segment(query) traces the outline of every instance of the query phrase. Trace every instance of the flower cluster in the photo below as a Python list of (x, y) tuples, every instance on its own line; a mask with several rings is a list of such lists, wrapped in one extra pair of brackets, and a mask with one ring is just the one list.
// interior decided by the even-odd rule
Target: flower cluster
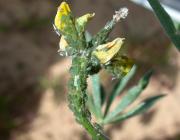
[[(110, 32), (113, 28), (115, 24), (126, 17), (128, 13), (128, 9), (127, 8), (123, 8), (118, 11), (116, 11), (114, 16), (112, 20), (106, 24), (104, 28), (98, 32), (95, 36), (89, 38), (88, 40), (86, 34), (87, 34), (86, 27), (87, 23), (93, 18), (95, 14), (94, 13), (90, 14), (89, 13), (77, 18), (74, 18), (72, 14), (68, 4), (66, 2), (62, 2), (57, 11), (54, 22), (54, 26), (57, 32), (61, 36), (59, 44), (60, 48), (60, 52), (65, 52), (65, 54), (74, 56), (73, 55), (78, 54), (82, 55), (81, 51), (82, 52), (85, 52), (87, 56), (91, 56), (91, 58), (93, 58), (97, 59), (98, 63), (98, 67), (103, 67), (107, 69), (112, 73), (119, 78), (125, 75), (129, 72), (133, 65), (133, 62), (125, 56), (121, 56), (119, 52), (122, 47), (124, 39), (125, 38), (117, 38), (114, 40), (110, 42), (106, 42), (108, 36)], [(91, 64), (93, 63), (92, 61)]]

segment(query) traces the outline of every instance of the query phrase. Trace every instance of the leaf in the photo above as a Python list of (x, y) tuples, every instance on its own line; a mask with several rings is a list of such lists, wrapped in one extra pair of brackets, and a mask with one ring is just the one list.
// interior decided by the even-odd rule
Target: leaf
[(111, 94), (108, 99), (105, 111), (104, 116), (106, 116), (113, 101), (117, 96), (121, 94), (122, 91), (125, 87), (129, 81), (134, 75), (136, 71), (137, 67), (135, 64), (128, 74), (124, 77), (115, 85)]
[(144, 78), (141, 78), (138, 85), (142, 88), (143, 91), (147, 86), (149, 82), (151, 75), (152, 77), (153, 71), (154, 70), (150, 70), (142, 77)]
[[(88, 97), (88, 101), (87, 104), (91, 113), (94, 114), (95, 118), (98, 118), (98, 115), (96, 107), (94, 104), (94, 101), (92, 95), (88, 94), (87, 93)], [(106, 96), (103, 86), (101, 84), (101, 106), (104, 104)]]
[(106, 98), (106, 93), (104, 88), (101, 84), (101, 105), (102, 107), (105, 102)]
[(96, 107), (95, 107), (92, 95), (87, 94), (90, 96), (88, 96), (88, 100), (87, 104), (89, 108), (89, 110), (90, 110), (93, 115), (94, 113), (94, 115), (97, 119), (98, 115), (98, 114), (96, 110)]
[(94, 104), (96, 108), (97, 116), (98, 118), (102, 118), (101, 106), (102, 102), (101, 97), (101, 86), (99, 76), (100, 75), (96, 74), (91, 76), (92, 82), (92, 93)]
[(120, 102), (114, 110), (115, 111), (110, 112), (107, 116), (106, 118), (105, 116), (105, 121), (109, 121), (110, 120), (116, 116), (120, 113), (127, 107), (134, 102), (137, 98), (142, 92), (145, 89), (149, 82), (150, 78), (152, 74), (152, 70), (148, 72), (140, 79), (139, 84), (133, 87), (129, 90), (128, 91), (125, 96), (123, 96), (121, 101)]
[(158, 96), (154, 96), (149, 98), (145, 100), (133, 109), (132, 109), (128, 112), (124, 114), (118, 116), (113, 119), (109, 122), (105, 122), (108, 123), (118, 123), (126, 119), (133, 117), (142, 113), (143, 113), (149, 109), (158, 101), (163, 97), (166, 95), (156, 95)]
[(161, 24), (172, 41), (179, 51), (180, 51), (180, 41), (179, 37), (178, 39), (173, 36), (176, 34), (176, 29), (174, 24), (171, 18), (165, 10), (161, 5), (159, 1), (157, 0), (148, 0), (149, 3), (153, 9), (155, 13)]

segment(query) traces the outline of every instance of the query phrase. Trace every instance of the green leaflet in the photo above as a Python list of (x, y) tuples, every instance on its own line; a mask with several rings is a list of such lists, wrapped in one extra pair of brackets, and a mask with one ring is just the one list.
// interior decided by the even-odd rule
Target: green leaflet
[(171, 18), (161, 5), (159, 1), (157, 0), (148, 0), (149, 3), (153, 9), (155, 13), (161, 24), (172, 41), (178, 50), (180, 51), (180, 35), (177, 34), (177, 31)]
[(124, 77), (114, 86), (113, 90), (108, 99), (105, 111), (104, 116), (106, 116), (113, 101), (116, 97), (122, 93), (122, 91), (125, 87), (129, 81), (134, 75), (136, 71), (137, 67), (135, 64), (128, 74)]
[(96, 75), (91, 76), (93, 88), (92, 91), (92, 95), (89, 95), (88, 98), (88, 106), (91, 111), (100, 122), (102, 119), (102, 106), (104, 103), (106, 98), (106, 94), (103, 87), (100, 83), (99, 77), (97, 73)]
[(111, 112), (105, 117), (105, 123), (107, 120), (107, 122), (114, 118), (115, 117), (120, 113), (129, 105), (134, 102), (137, 98), (142, 92), (145, 89), (149, 82), (150, 78), (152, 74), (152, 71), (150, 71), (146, 73), (143, 77), (144, 78), (141, 78), (137, 86), (135, 86), (129, 90), (128, 91), (126, 94), (126, 95), (123, 96), (122, 99), (115, 109)]
[(94, 101), (92, 95), (90, 95), (88, 96), (88, 100), (87, 104), (91, 113), (94, 114), (95, 117), (98, 118), (98, 115), (97, 110), (94, 104)]
[(102, 102), (101, 97), (101, 87), (100, 80), (98, 74), (94, 74), (96, 75), (91, 76), (92, 82), (92, 88), (93, 86), (92, 91), (93, 99), (96, 110), (97, 115), (100, 120), (102, 117), (101, 106)]
[[(140, 114), (145, 112), (146, 111), (151, 107), (159, 100), (166, 95), (156, 95), (158, 96), (154, 96), (149, 98), (145, 100), (134, 108), (132, 109), (128, 112), (118, 116), (108, 122), (109, 123), (118, 123), (124, 120)], [(105, 123), (107, 123), (106, 121)]]
[(104, 88), (102, 84), (101, 87), (101, 106), (103, 106), (106, 100), (106, 93)]

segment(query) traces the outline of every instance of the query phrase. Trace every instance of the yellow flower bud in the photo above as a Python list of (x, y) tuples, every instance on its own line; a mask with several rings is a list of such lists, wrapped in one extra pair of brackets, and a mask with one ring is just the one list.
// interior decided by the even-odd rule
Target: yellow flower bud
[(90, 13), (86, 14), (76, 19), (76, 27), (77, 29), (80, 33), (85, 31), (85, 27), (88, 22), (89, 21), (94, 17), (95, 13), (89, 14)]
[(111, 42), (101, 45), (98, 46), (94, 52), (93, 50), (93, 55), (94, 55), (99, 59), (100, 63), (104, 64), (111, 60), (118, 52), (120, 49), (123, 43), (124, 38), (123, 40), (123, 38), (118, 38), (116, 39)]
[(117, 54), (112, 60), (110, 65), (107, 66), (107, 69), (114, 75), (119, 78), (124, 76), (130, 71), (134, 64), (133, 60), (128, 58), (129, 57), (125, 57), (127, 56)]
[(63, 30), (66, 23), (63, 22), (62, 19), (63, 16), (68, 16), (69, 15), (71, 11), (68, 4), (66, 2), (62, 2), (60, 6), (58, 8), (57, 13), (55, 17), (54, 23), (57, 29), (62, 30)]
[(64, 36), (62, 36), (59, 43), (60, 51), (65, 51), (65, 50), (68, 45), (67, 41), (65, 40)]

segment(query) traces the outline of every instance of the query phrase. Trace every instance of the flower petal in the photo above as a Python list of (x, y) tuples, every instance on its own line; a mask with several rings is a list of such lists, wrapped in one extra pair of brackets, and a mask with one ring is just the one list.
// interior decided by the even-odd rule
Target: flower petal
[(68, 45), (67, 41), (66, 41), (64, 36), (62, 36), (59, 43), (60, 51), (65, 51), (65, 50)]
[(87, 14), (82, 16), (76, 19), (76, 27), (79, 33), (81, 33), (85, 31), (85, 28), (88, 22), (89, 21), (94, 17), (95, 13), (89, 14), (90, 13)]
[(113, 41), (106, 44), (100, 45), (97, 47), (95, 51), (93, 51), (93, 55), (94, 55), (99, 59), (100, 63), (104, 64), (111, 60), (118, 52), (120, 49), (123, 43), (124, 38), (123, 40), (123, 38), (118, 38)]
[(71, 11), (68, 4), (66, 2), (62, 2), (60, 6), (58, 8), (57, 13), (55, 17), (54, 23), (57, 29), (62, 30), (63, 30), (64, 27), (66, 23), (65, 24), (62, 20), (63, 16), (68, 16), (71, 12)]

